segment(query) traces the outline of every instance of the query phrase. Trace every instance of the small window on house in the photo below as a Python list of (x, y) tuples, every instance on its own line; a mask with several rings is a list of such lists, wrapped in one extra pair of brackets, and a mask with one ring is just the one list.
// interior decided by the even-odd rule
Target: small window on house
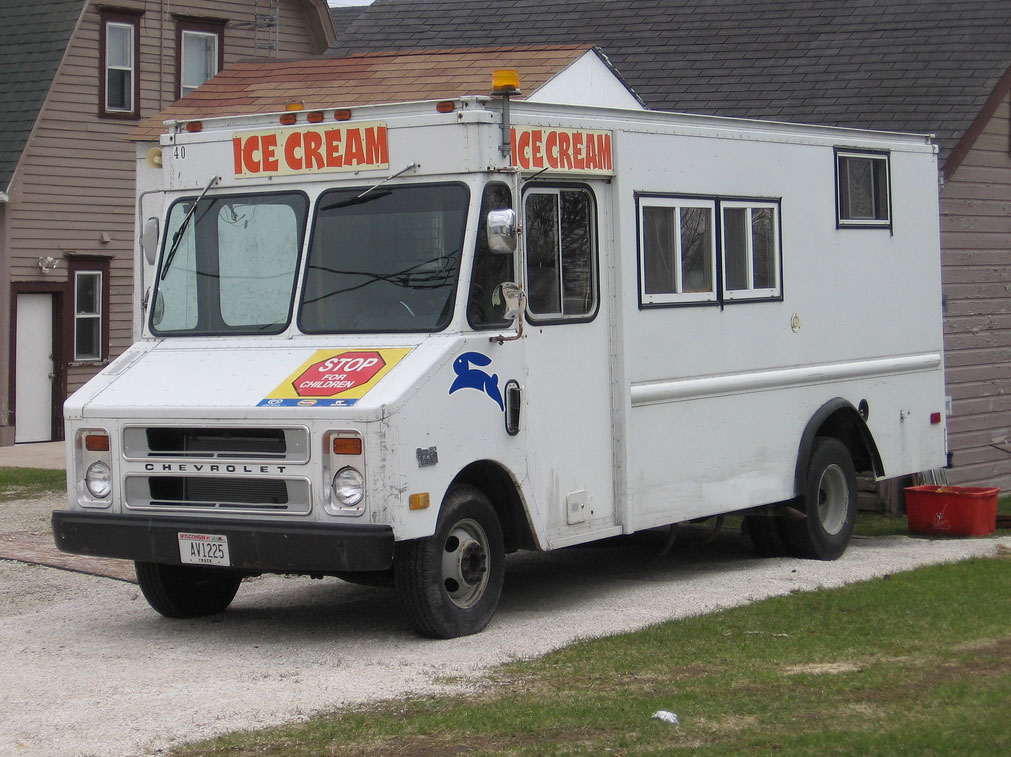
[(889, 157), (884, 153), (865, 153), (836, 150), (837, 196), (837, 217), (839, 226), (890, 227)]
[(721, 201), (724, 281), (724, 298), (728, 300), (741, 299), (776, 298), (781, 294), (780, 275), (778, 205), (773, 203), (761, 203), (749, 201)]
[(528, 192), (525, 199), (524, 216), (527, 257), (527, 305), (533, 320), (587, 319), (596, 311), (595, 221), (594, 204), (589, 192), (582, 189), (562, 189), (538, 188)]
[(101, 16), (100, 55), (101, 66), (100, 79), (100, 101), (99, 114), (106, 117), (139, 118), (139, 91), (138, 52), (140, 16), (126, 13), (103, 12)]
[(206, 81), (216, 75), (223, 65), (223, 37), (224, 23), (214, 21), (178, 19), (177, 24), (177, 48), (178, 52), (177, 65), (177, 92), (179, 97), (185, 97)]
[(640, 207), (641, 288), (643, 304), (706, 302), (716, 301), (715, 234), (715, 201), (683, 198), (656, 198), (643, 198)]
[(74, 300), (75, 304), (74, 325), (74, 361), (97, 361), (103, 358), (103, 288), (103, 277), (101, 271), (88, 271), (78, 270), (74, 276)]

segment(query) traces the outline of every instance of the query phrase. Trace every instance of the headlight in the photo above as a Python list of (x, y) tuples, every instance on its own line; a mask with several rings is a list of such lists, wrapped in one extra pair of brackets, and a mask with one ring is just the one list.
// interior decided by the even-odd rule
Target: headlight
[(89, 492), (94, 498), (99, 500), (107, 498), (110, 494), (112, 490), (112, 475), (110, 467), (104, 462), (99, 461), (92, 464), (87, 470), (85, 477), (85, 483)]
[(355, 507), (361, 502), (364, 496), (364, 480), (362, 474), (353, 467), (344, 467), (335, 474), (331, 486), (332, 493), (336, 503), (342, 507)]

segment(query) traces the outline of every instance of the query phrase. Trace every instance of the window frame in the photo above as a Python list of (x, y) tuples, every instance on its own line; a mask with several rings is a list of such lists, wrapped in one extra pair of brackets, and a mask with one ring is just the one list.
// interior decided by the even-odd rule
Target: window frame
[[(781, 215), (780, 200), (740, 199), (720, 199), (718, 203), (720, 216), (718, 230), (720, 244), (722, 301), (730, 302), (782, 300), (782, 247), (780, 223)], [(749, 287), (742, 289), (730, 289), (727, 280), (727, 241), (728, 235), (724, 233), (727, 226), (725, 213), (727, 209), (748, 209), (746, 229), (752, 229), (754, 209), (769, 209), (773, 211), (772, 226), (773, 235), (772, 252), (774, 263), (774, 276), (775, 282), (773, 287), (758, 288), (754, 287), (754, 261), (753, 234), (747, 234), (747, 272)]]
[[(711, 306), (723, 307), (742, 303), (775, 302), (784, 300), (783, 244), (782, 239), (782, 198), (767, 197), (728, 196), (656, 192), (635, 192), (637, 249), (636, 254), (639, 306), (639, 310), (659, 308)], [(704, 293), (690, 292), (646, 293), (645, 241), (645, 210), (649, 207), (704, 207), (713, 207), (713, 291)], [(725, 220), (724, 211), (728, 208), (770, 208), (773, 212), (775, 277), (777, 285), (772, 288), (737, 290), (728, 293), (725, 241)], [(680, 259), (680, 234), (678, 234), (678, 256)]]
[[(892, 204), (891, 165), (890, 152), (854, 148), (834, 147), (835, 200), (837, 228), (892, 229)], [(883, 203), (885, 217), (865, 218), (856, 218), (844, 216), (843, 209), (844, 202), (842, 161), (847, 159), (866, 160), (883, 163), (883, 184), (877, 180), (877, 171), (871, 172), (874, 180), (872, 200), (876, 210)], [(878, 192), (882, 185), (885, 193), (884, 202), (879, 201)]]
[[(127, 119), (134, 120), (140, 118), (140, 27), (143, 11), (134, 11), (127, 9), (101, 9), (100, 14), (99, 47), (98, 61), (99, 65), (99, 83), (98, 116), (104, 118)], [(131, 99), (130, 108), (110, 108), (108, 101), (108, 77), (110, 69), (108, 58), (108, 31), (110, 26), (127, 27), (131, 30), (132, 44), (129, 48), (131, 52), (131, 85), (128, 89)]]
[(225, 42), (224, 33), (226, 24), (226, 20), (180, 16), (175, 16), (176, 26), (175, 79), (174, 88), (175, 98), (180, 99), (185, 96), (183, 92), (183, 50), (185, 38), (187, 34), (206, 36), (212, 36), (216, 38), (216, 69), (209, 79), (220, 72), (224, 66), (224, 46)]
[[(103, 257), (68, 257), (68, 299), (71, 307), (67, 308), (69, 333), (66, 340), (70, 347), (70, 363), (75, 364), (94, 364), (107, 362), (109, 356), (110, 320), (110, 261)], [(78, 348), (78, 323), (83, 318), (99, 321), (98, 335), (99, 343), (98, 355), (80, 356)], [(97, 313), (78, 313), (79, 282), (82, 276), (98, 276), (98, 290), (96, 294)]]
[[(699, 305), (714, 304), (719, 301), (719, 272), (716, 265), (717, 253), (719, 249), (718, 222), (718, 205), (716, 198), (693, 195), (644, 195), (637, 195), (637, 221), (638, 271), (640, 306), (645, 307), (680, 305)], [(646, 288), (646, 237), (645, 210), (649, 207), (671, 208), (676, 219), (675, 248), (675, 278), (678, 291), (647, 293)], [(710, 273), (712, 286), (710, 291), (684, 292), (681, 228), (681, 212), (682, 208), (705, 208), (711, 210), (711, 239)]]
[[(531, 324), (546, 325), (569, 323), (583, 323), (595, 320), (600, 307), (599, 242), (599, 219), (596, 194), (588, 184), (546, 183), (527, 183), (521, 192), (519, 204), (522, 209), (522, 217), (521, 224), (524, 248), (522, 277), (526, 300), (525, 317)], [(564, 315), (564, 285), (561, 244), (562, 236), (559, 228), (559, 248), (558, 252), (560, 299), (559, 303), (560, 313), (536, 313), (531, 310), (530, 282), (529, 278), (530, 256), (527, 234), (529, 227), (526, 218), (527, 199), (532, 195), (538, 194), (558, 197), (558, 207), (561, 208), (561, 193), (567, 191), (581, 192), (588, 197), (590, 217), (590, 265), (592, 305), (584, 314)], [(562, 220), (559, 213), (559, 226)]]

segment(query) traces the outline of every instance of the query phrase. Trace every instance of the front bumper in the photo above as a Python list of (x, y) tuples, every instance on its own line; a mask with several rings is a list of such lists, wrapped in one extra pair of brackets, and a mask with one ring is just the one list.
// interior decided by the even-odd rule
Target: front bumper
[(181, 564), (178, 537), (179, 532), (223, 535), (227, 536), (232, 568), (257, 572), (292, 573), (314, 573), (376, 571), (388, 570), (393, 563), (394, 537), (391, 526), (366, 524), (354, 525), (337, 524), (253, 522), (235, 519), (198, 519), (182, 517), (155, 517), (144, 515), (120, 515), (95, 512), (55, 511), (52, 516), (54, 539), (59, 550), (76, 554), (167, 564)]

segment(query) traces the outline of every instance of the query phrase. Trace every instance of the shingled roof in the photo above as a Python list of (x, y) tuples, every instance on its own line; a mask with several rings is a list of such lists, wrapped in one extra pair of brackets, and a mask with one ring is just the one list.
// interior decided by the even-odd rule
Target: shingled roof
[(1011, 63), (1011, 0), (678, 0), (509, 0), (492, 11), (471, 0), (375, 0), (339, 37), (329, 54), (338, 55), (370, 51), (514, 44), (586, 43), (599, 46), (649, 108), (935, 134), (946, 155), (974, 120)]
[(288, 102), (300, 100), (307, 109), (340, 108), (394, 102), (449, 99), (458, 96), (487, 94), (491, 87), (491, 75), (494, 68), (503, 67), (518, 69), (527, 96), (592, 49), (585, 45), (554, 45), (473, 50), (416, 51), (354, 55), (346, 58), (317, 58), (293, 61), (251, 62), (232, 65), (155, 117), (144, 122), (129, 135), (136, 141), (155, 140), (164, 130), (164, 120), (190, 120), (222, 116), (283, 111)]
[(84, 5), (83, 0), (36, 0), (32, 3), (21, 0), (1, 0), (0, 7), (0, 123), (0, 192), (8, 191), (13, 174), (36, 121)]

